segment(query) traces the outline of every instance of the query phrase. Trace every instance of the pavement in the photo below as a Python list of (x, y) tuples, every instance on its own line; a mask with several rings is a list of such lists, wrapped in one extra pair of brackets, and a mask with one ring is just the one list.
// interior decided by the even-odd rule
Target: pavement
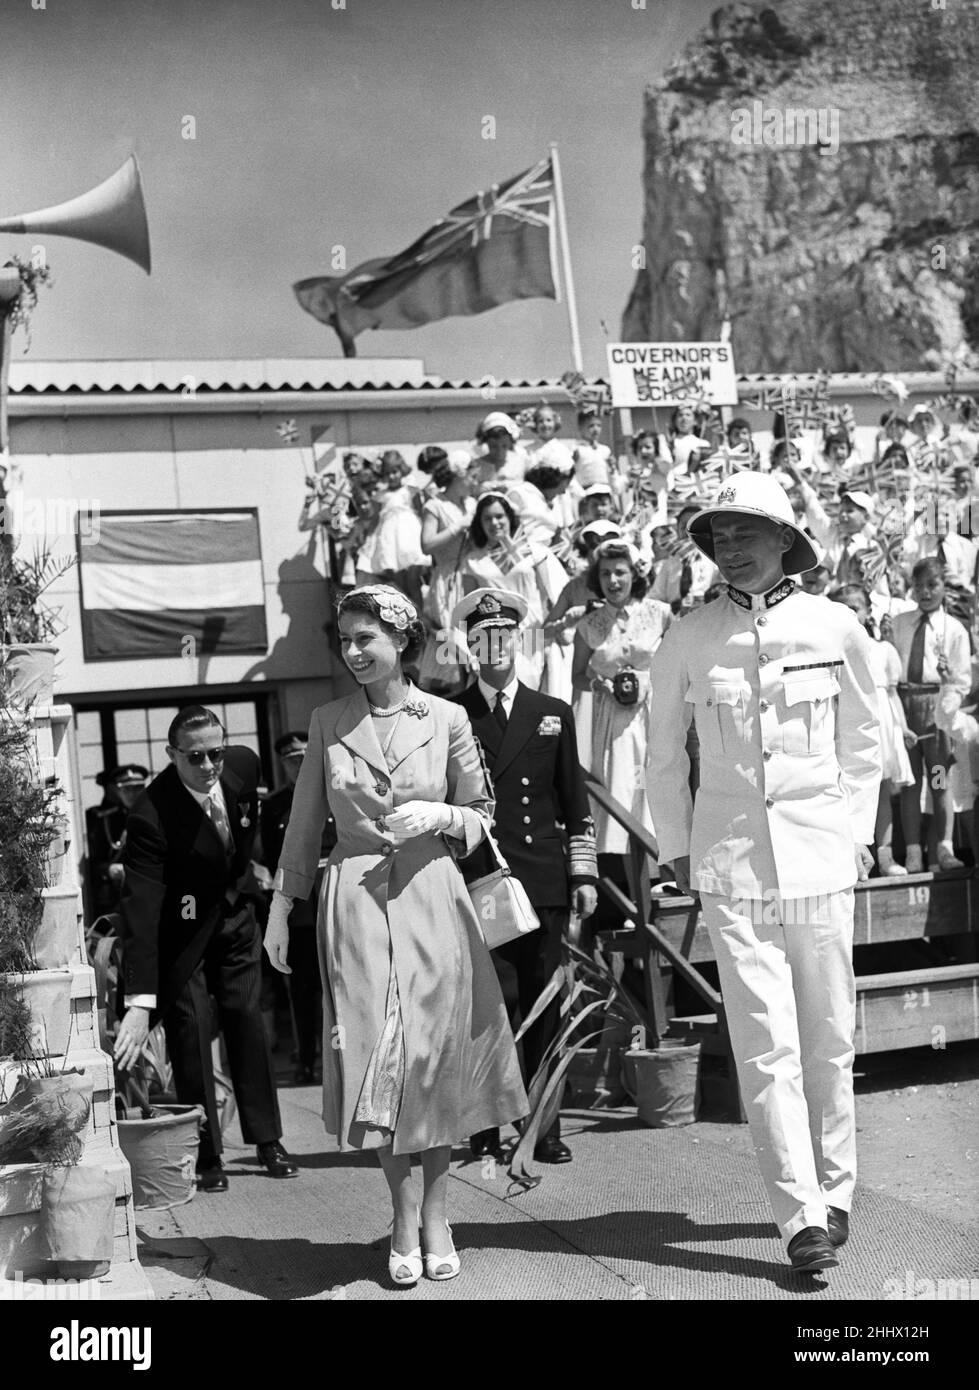
[[(280, 1093), (285, 1142), (302, 1169), (296, 1180), (269, 1179), (233, 1123), (226, 1137), (227, 1194), (201, 1195), (174, 1209), (137, 1211), (141, 1260), (158, 1300), (236, 1301), (411, 1300), (775, 1300), (807, 1302), (935, 1298), (938, 1281), (979, 1279), (979, 1205), (974, 1167), (954, 1200), (894, 1194), (910, 1186), (888, 1178), (895, 1166), (871, 1161), (856, 1195), (851, 1236), (838, 1268), (818, 1277), (796, 1275), (786, 1263), (744, 1125), (705, 1123), (655, 1131), (640, 1124), (633, 1109), (563, 1112), (563, 1137), (575, 1155), (572, 1164), (539, 1167), (543, 1181), (529, 1190), (514, 1184), (501, 1166), (473, 1160), (465, 1148), (453, 1151), (448, 1206), (463, 1273), (453, 1281), (396, 1289), (386, 1277), (390, 1214), (386, 1185), (374, 1156), (331, 1152), (320, 1120), (320, 1088), (283, 1086)], [(858, 1125), (885, 1113), (877, 1084), (858, 1097)], [(278, 1058), (283, 1079), (288, 1059)]]

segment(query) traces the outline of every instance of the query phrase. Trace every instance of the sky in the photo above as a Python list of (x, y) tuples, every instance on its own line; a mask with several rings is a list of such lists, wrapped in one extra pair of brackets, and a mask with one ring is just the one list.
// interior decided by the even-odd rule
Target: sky
[[(632, 250), (642, 237), (643, 94), (716, 8), (713, 0), (608, 0), (0, 0), (0, 217), (57, 204), (96, 185), (135, 151), (143, 179), (153, 257), (152, 276), (108, 251), (65, 238), (0, 236), (0, 260), (43, 240), (54, 279), (33, 316), (31, 359), (333, 357), (341, 354), (334, 332), (298, 308), (292, 282), (331, 270), (331, 247), (344, 246), (348, 269), (368, 258), (399, 252), (455, 204), (537, 162), (554, 140), (559, 146), (586, 372), (605, 373), (604, 336), (616, 341), (633, 277)], [(429, 371), (447, 378), (558, 376), (572, 365), (565, 305), (534, 299), (404, 332), (366, 332), (357, 341), (359, 356), (423, 358)], [(486, 115), (495, 119), (495, 139), (483, 139)], [(20, 358), (26, 338), (17, 332), (12, 357)]]

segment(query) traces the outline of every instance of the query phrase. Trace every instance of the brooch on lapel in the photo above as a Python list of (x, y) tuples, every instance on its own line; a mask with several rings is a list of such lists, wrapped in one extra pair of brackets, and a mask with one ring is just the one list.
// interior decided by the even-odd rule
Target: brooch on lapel
[(538, 726), (537, 733), (544, 736), (551, 736), (558, 735), (561, 730), (561, 720), (559, 716), (549, 715), (543, 716)]
[(241, 827), (246, 829), (250, 826), (251, 822), (247, 812), (249, 808), (247, 805), (242, 808), (239, 819), (239, 823)]

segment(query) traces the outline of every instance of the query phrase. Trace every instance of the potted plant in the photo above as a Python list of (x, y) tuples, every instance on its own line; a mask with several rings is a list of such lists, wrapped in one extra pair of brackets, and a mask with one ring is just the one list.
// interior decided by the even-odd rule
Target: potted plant
[[(159, 1022), (151, 1031), (139, 1059), (130, 1070), (115, 1069), (118, 1144), (129, 1163), (132, 1177), (134, 1202), (137, 1208), (168, 1208), (192, 1200), (196, 1189), (196, 1167), (203, 1107), (176, 1104), (163, 1027)], [(117, 938), (111, 933), (94, 940), (91, 959), (96, 976), (96, 996), (99, 1003), (100, 1037), (103, 1050), (112, 1054), (117, 1024), (114, 1005), (118, 988), (120, 950)]]
[[(0, 1171), (17, 1176), (25, 1164), (42, 1166), (38, 1253), (56, 1275), (95, 1278), (106, 1271), (112, 1257), (116, 1183), (103, 1169), (78, 1166), (84, 1146), (81, 1134), (88, 1124), (93, 1098), (93, 1084), (78, 1068), (58, 1067), (34, 1045), (35, 1027), (24, 997), (11, 987), (9, 975), (0, 989), (0, 1053), (7, 1061), (0, 1091)], [(11, 1074), (15, 1079), (11, 1090), (8, 1085)]]
[(201, 1128), (204, 1118), (203, 1106), (179, 1105), (166, 1085), (171, 1077), (162, 1025), (158, 1024), (150, 1033), (140, 1058), (128, 1072), (116, 1071), (117, 1129), (120, 1147), (128, 1160), (132, 1176), (134, 1201), (137, 1208), (168, 1208), (191, 1201), (196, 1192), (196, 1168)]
[(610, 1040), (610, 1029), (622, 1036), (624, 1030), (645, 1032), (645, 1018), (597, 943), (591, 954), (566, 941), (564, 962), (555, 972), (519, 1029), (517, 1041), (555, 999), (560, 997), (560, 1026), (527, 1089), (531, 1112), (521, 1128), (521, 1138), (510, 1160), (510, 1175), (531, 1186), (541, 1179), (528, 1165), (540, 1135), (546, 1132), (559, 1112), (568, 1076), (576, 1062), (580, 1069), (579, 1075), (594, 1083), (597, 1075), (605, 1082), (618, 1084), (623, 1054), (622, 1043)]
[[(31, 1031), (28, 1026), (26, 1038), (22, 1029), (19, 1044), (20, 1054), (6, 1054), (18, 1063), (15, 1082), (8, 1100), (0, 1092), (0, 1166), (16, 1163), (76, 1163), (82, 1152), (82, 1143), (78, 1136), (87, 1123), (91, 1111), (93, 1088), (91, 1081), (75, 1068), (56, 1068), (49, 1058), (37, 1054), (31, 1043)], [(8, 991), (4, 990), (8, 1032), (11, 1014), (16, 1014), (16, 1001), (11, 1008)]]
[(6, 984), (25, 998), (35, 1017), (35, 1052), (42, 1041), (47, 1052), (59, 1054), (66, 1048), (70, 1015), (71, 978), (66, 966), (77, 943), (76, 915), (77, 893), (73, 890), (68, 894), (49, 888), (50, 849), (61, 834), (61, 819), (58, 813), (59, 788), (40, 784), (31, 729), (25, 721), (0, 706), (0, 985)]
[(30, 561), (14, 561), (8, 538), (0, 537), (0, 784), (0, 1060), (0, 1186), (7, 1189), (0, 1203), (25, 1217), (21, 1238), (29, 1241), (31, 1261), (60, 1276), (98, 1278), (111, 1263), (115, 1230), (116, 1180), (100, 1166), (82, 1161), (93, 1101), (93, 1080), (66, 1062), (72, 1022), (69, 960), (78, 947), (77, 890), (51, 887), (61, 868), (51, 850), (63, 839), (64, 821), (59, 812), (61, 793), (54, 778), (41, 776), (30, 703), (51, 700), (51, 678), (36, 679), (18, 658), (58, 630), (54, 618), (40, 603), (40, 595), (68, 566), (54, 564), (46, 553)]
[(74, 556), (56, 560), (47, 548), (37, 549), (30, 558), (15, 556), (8, 542), (0, 545), (0, 662), (8, 702), (21, 705), (49, 703), (52, 697), (57, 649), (52, 640), (64, 630), (64, 625), (56, 611), (44, 604), (43, 595), (74, 564)]

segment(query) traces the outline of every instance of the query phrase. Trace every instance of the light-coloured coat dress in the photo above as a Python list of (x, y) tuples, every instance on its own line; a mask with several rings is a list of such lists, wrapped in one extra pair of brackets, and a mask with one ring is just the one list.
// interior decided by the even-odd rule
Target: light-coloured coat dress
[[(403, 1094), (393, 1136), (394, 1153), (413, 1153), (453, 1143), (524, 1116), (529, 1109), (496, 974), (456, 858), (471, 852), (485, 837), (495, 805), (465, 710), (435, 696), (411, 694), (426, 707), (421, 717), (402, 712), (385, 756), (363, 690), (315, 709), (279, 864), (281, 890), (290, 896), (306, 898), (314, 885), (323, 819), (332, 813), (339, 839), (327, 862), (318, 908), (320, 962), (324, 982), (323, 1113), (325, 1128), (343, 1150), (387, 1146), (392, 1134), (354, 1119), (371, 1057), (383, 1029), (392, 966), (400, 999), (405, 1053)], [(465, 841), (431, 832), (396, 847), (377, 821), (413, 799), (448, 803), (461, 809)]]

